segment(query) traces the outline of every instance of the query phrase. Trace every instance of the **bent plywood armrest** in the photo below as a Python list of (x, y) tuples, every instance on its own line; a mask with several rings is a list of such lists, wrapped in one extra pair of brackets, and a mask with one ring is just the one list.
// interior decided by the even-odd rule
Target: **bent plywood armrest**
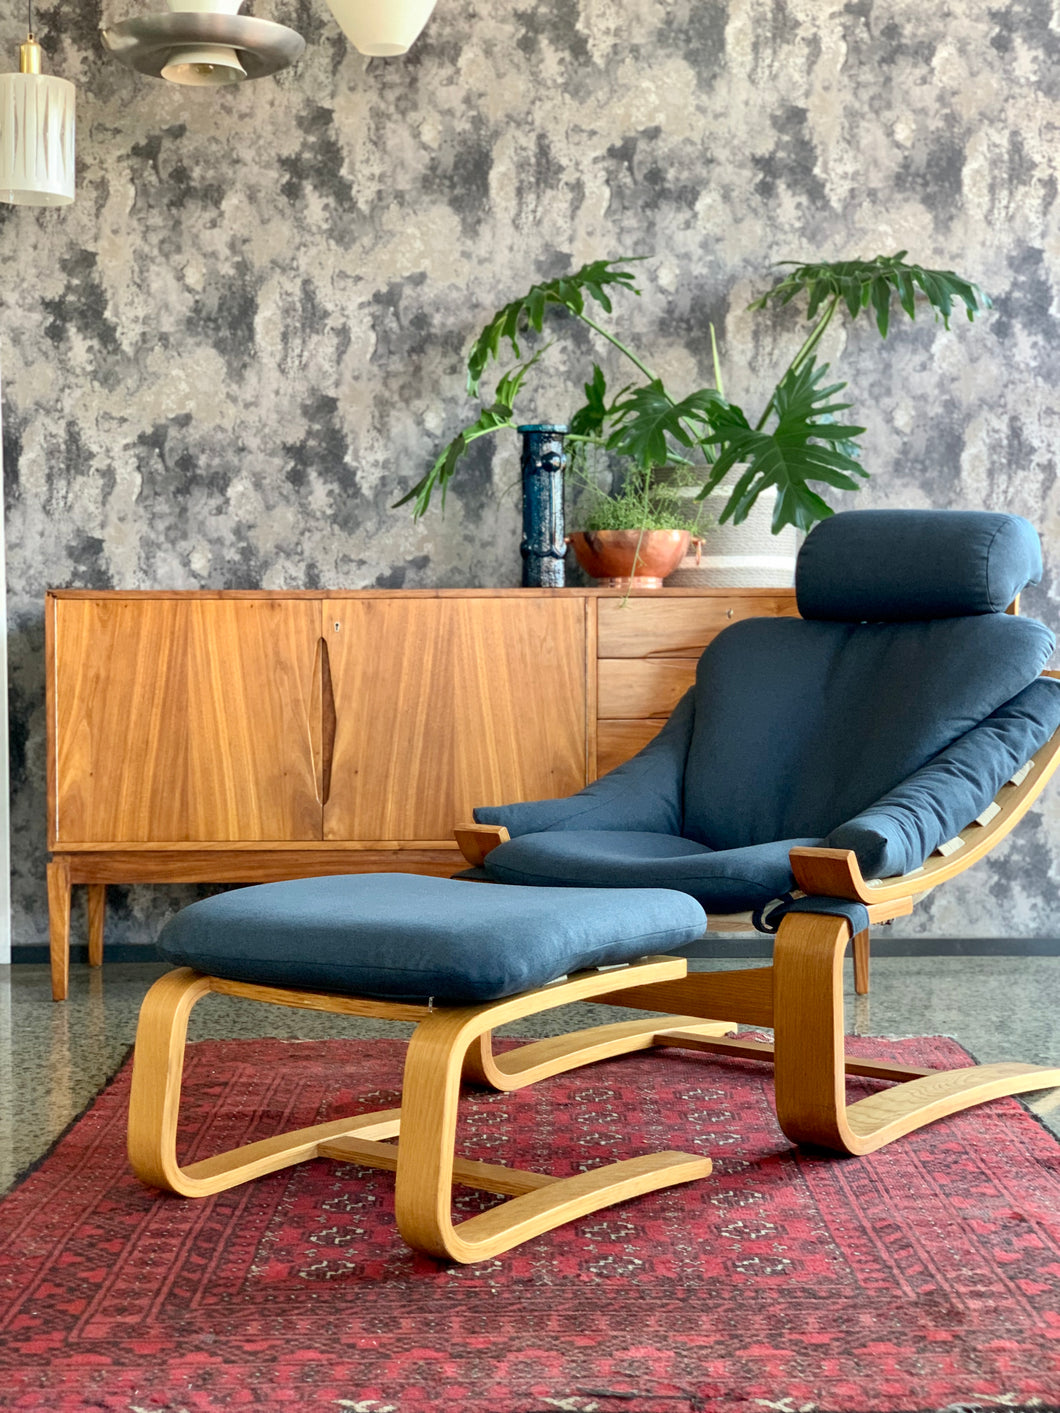
[(508, 829), (502, 826), (484, 825), (471, 823), (454, 826), (454, 838), (465, 860), (473, 867), (481, 867), (487, 854), (510, 838)]

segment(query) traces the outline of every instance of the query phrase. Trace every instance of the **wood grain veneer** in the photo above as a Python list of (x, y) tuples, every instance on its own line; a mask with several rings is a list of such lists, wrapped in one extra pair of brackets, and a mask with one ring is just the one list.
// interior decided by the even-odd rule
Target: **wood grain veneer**
[(667, 719), (682, 696), (694, 683), (698, 658), (657, 659), (649, 657), (640, 659), (630, 658), (600, 659), (597, 670), (598, 696), (598, 711), (601, 718), (626, 719), (654, 718)]
[(338, 872), (403, 870), (445, 876), (461, 867), (451, 828), (478, 805), (569, 794), (631, 756), (655, 735), (693, 676), (701, 648), (729, 623), (749, 616), (795, 613), (792, 590), (664, 590), (626, 595), (613, 589), (612, 590), (52, 591), (46, 605), (49, 889), (54, 995), (66, 995), (71, 884), (90, 884), (90, 960), (102, 955), (105, 885), (138, 882), (257, 882)]
[(586, 784), (585, 604), (572, 598), (506, 600), (454, 598), (430, 601), (369, 598), (358, 601), (325, 601), (323, 611), (337, 715), (329, 797), (324, 807), (323, 838), (361, 840), (443, 838), (478, 805), (570, 794)]

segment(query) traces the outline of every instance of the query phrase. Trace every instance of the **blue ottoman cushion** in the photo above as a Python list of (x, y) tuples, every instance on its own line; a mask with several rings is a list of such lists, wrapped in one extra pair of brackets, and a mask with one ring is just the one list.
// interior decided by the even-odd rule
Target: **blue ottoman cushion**
[(518, 994), (578, 970), (627, 962), (688, 944), (702, 936), (707, 923), (703, 909), (691, 896), (665, 889), (608, 889), (493, 886), (408, 874), (390, 873), (335, 876), (265, 884), (227, 892), (186, 907), (164, 926), (157, 945), (165, 960), (222, 978), (266, 985), (398, 1001), (445, 1004), (483, 1002)]

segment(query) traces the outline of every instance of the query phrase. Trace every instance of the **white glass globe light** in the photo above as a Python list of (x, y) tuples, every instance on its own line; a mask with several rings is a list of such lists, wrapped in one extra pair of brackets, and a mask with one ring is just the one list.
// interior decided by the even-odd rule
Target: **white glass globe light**
[(436, 0), (327, 0), (330, 9), (343, 32), (361, 54), (373, 57), (391, 57), (406, 53), (422, 31), (435, 6)]

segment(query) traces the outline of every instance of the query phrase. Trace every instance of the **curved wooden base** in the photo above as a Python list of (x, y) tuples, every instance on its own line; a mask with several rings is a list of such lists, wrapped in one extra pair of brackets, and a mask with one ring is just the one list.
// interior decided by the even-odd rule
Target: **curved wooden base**
[(930, 1122), (997, 1097), (1060, 1085), (1060, 1068), (1008, 1063), (932, 1072), (847, 1106), (844, 1089), (843, 960), (850, 933), (849, 922), (834, 916), (804, 913), (787, 915), (780, 926), (774, 949), (776, 1104), (781, 1128), (793, 1141), (832, 1149), (848, 1155), (865, 1155)]
[[(783, 920), (775, 941), (773, 966), (725, 972), (695, 972), (678, 979), (628, 987), (589, 999), (597, 1003), (687, 1013), (596, 1027), (539, 1042), (494, 1057), (487, 1034), (469, 1054), (465, 1075), (499, 1089), (512, 1089), (548, 1075), (635, 1050), (676, 1047), (774, 1063), (778, 1119), (786, 1135), (795, 1142), (826, 1148), (847, 1155), (865, 1155), (928, 1123), (992, 1099), (1060, 1085), (1060, 1068), (1011, 1062), (940, 1071), (888, 1062), (848, 1058), (845, 1053), (842, 964), (851, 935), (848, 921), (828, 914), (791, 913)], [(775, 1044), (723, 1037), (736, 1023), (694, 1018), (735, 1016), (741, 1023), (774, 1028)], [(845, 1092), (847, 1074), (894, 1082), (894, 1087), (847, 1105)], [(868, 933), (854, 937), (856, 973), (867, 990)]]
[[(129, 1116), (129, 1157), (135, 1172), (145, 1183), (188, 1197), (206, 1196), (309, 1158), (326, 1157), (396, 1171), (396, 1209), (399, 1231), (412, 1247), (463, 1263), (489, 1258), (578, 1216), (649, 1191), (708, 1175), (712, 1166), (708, 1157), (671, 1151), (644, 1155), (563, 1179), (454, 1157), (454, 1150), (461, 1072), (470, 1049), (494, 1026), (600, 992), (675, 977), (686, 969), (683, 959), (656, 958), (619, 971), (584, 973), (524, 995), (487, 1005), (436, 1009), (224, 982), (182, 967), (157, 981), (144, 999), (137, 1032)], [(181, 1167), (176, 1159), (176, 1138), (187, 1024), (193, 1005), (211, 990), (271, 1003), (417, 1021), (406, 1059), (401, 1109), (357, 1115), (275, 1136)], [(511, 1196), (512, 1200), (454, 1226), (450, 1210), (453, 1182)], [(539, 1061), (525, 1072), (554, 1073), (565, 1066)], [(510, 1088), (532, 1081), (525, 1076)]]
[[(493, 1053), (491, 1032), (480, 1035), (468, 1050), (463, 1067), (463, 1079), (504, 1092), (516, 1090), (569, 1070), (624, 1054), (647, 1049), (662, 1043), (658, 1017), (600, 1026), (526, 1044), (497, 1056)], [(673, 1024), (685, 1028), (686, 1034), (705, 1037), (723, 1036), (735, 1027), (726, 1022), (698, 1020), (694, 1017), (673, 1017)]]

